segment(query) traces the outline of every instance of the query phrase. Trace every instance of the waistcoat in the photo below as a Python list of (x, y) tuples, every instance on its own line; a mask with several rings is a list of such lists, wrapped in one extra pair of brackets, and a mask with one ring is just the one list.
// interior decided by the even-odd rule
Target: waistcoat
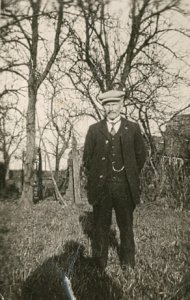
[(120, 131), (121, 127), (120, 127), (117, 133), (113, 136), (110, 133), (111, 139), (111, 144), (109, 156), (110, 157), (109, 164), (108, 173), (108, 177), (107, 177), (109, 181), (121, 182), (126, 181), (126, 178), (124, 166), (123, 156), (122, 152), (121, 139)]

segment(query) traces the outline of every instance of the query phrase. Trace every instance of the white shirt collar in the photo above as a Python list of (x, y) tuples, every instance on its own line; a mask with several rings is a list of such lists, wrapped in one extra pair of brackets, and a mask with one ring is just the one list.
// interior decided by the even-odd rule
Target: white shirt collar
[(121, 116), (119, 115), (118, 117), (113, 120), (111, 120), (107, 118), (106, 123), (107, 121), (107, 127), (109, 132), (110, 132), (112, 127), (112, 123), (114, 123), (114, 128), (116, 133), (117, 133), (120, 127), (121, 123)]
[(114, 123), (115, 124), (119, 122), (120, 120), (121, 122), (121, 117), (119, 114), (119, 116), (114, 119), (115, 120), (111, 120), (108, 118), (106, 119), (107, 123), (112, 123), (110, 124)]

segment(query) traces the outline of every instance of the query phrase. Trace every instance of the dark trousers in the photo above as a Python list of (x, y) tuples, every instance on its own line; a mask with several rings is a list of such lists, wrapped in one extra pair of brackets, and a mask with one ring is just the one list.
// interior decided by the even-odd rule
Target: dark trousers
[(129, 190), (125, 182), (111, 182), (107, 184), (105, 191), (105, 195), (98, 204), (93, 206), (94, 222), (94, 236), (93, 240), (92, 245), (93, 256), (97, 258), (101, 266), (104, 267), (106, 266), (108, 257), (109, 237), (109, 233), (112, 220), (112, 210), (115, 210), (116, 219), (117, 223), (120, 233), (120, 262), (122, 266), (129, 265), (134, 268), (135, 260), (135, 247), (133, 229), (133, 217), (134, 205), (132, 200), (130, 194)]

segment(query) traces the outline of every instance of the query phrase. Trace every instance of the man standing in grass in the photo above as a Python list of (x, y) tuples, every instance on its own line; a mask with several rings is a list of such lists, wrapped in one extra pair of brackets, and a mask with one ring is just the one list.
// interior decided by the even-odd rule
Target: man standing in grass
[(112, 216), (112, 209), (115, 210), (116, 219), (120, 234), (120, 260), (121, 266), (124, 270), (128, 266), (135, 267), (135, 247), (133, 229), (133, 211), (140, 200), (139, 179), (139, 175), (145, 161), (145, 149), (143, 139), (138, 125), (120, 116), (122, 111), (125, 92), (121, 91), (111, 90), (100, 95), (99, 99), (105, 111), (105, 119), (95, 124), (91, 125), (88, 131), (85, 142), (83, 160), (85, 172), (87, 179), (87, 189), (88, 201), (93, 206), (94, 228), (92, 247), (92, 253), (98, 264), (101, 268), (106, 268), (108, 256), (109, 236)]

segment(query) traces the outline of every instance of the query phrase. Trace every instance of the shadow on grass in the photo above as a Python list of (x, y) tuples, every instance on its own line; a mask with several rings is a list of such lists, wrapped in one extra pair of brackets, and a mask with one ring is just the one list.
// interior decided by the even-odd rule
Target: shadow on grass
[[(94, 230), (93, 217), (93, 213), (88, 211), (79, 216), (79, 221), (82, 227), (84, 235), (85, 234), (90, 240), (92, 244)], [(116, 250), (119, 256), (119, 246), (118, 241), (116, 236), (116, 232), (115, 230), (111, 228), (110, 230), (109, 237), (109, 244), (112, 248)]]
[(84, 246), (74, 241), (69, 241), (64, 245), (63, 254), (49, 258), (30, 275), (22, 285), (21, 298), (23, 300), (72, 300), (72, 298), (68, 297), (63, 284), (64, 275), (68, 270), (72, 262), (75, 255), (78, 251), (77, 259), (74, 266), (71, 279), (72, 289), (77, 300), (117, 300), (122, 299), (122, 293), (120, 287), (106, 273), (99, 270), (92, 258), (86, 257), (84, 255)]

